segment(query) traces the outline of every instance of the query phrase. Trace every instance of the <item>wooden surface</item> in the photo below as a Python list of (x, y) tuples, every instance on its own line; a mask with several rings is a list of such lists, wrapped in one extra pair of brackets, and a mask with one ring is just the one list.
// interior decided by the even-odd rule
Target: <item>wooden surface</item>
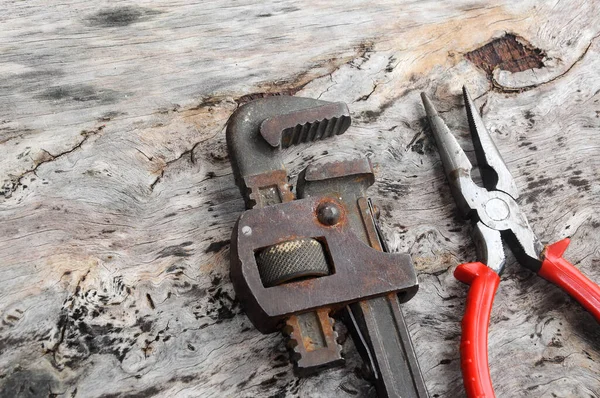
[[(229, 236), (234, 222), (244, 207), (232, 177), (224, 140), (224, 125), (237, 104), (269, 92), (348, 102), (354, 124), (343, 137), (284, 153), (292, 176), (311, 162), (367, 154), (379, 168), (371, 194), (381, 208), (383, 227), (393, 250), (412, 254), (421, 281), (418, 295), (404, 308), (431, 397), (458, 397), (464, 394), (459, 367), (459, 332), (467, 288), (451, 276), (457, 263), (476, 259), (468, 225), (458, 218), (420, 102), (419, 92), (428, 92), (463, 145), (470, 146), (459, 92), (467, 83), (521, 191), (520, 202), (536, 232), (545, 243), (572, 236), (566, 256), (592, 279), (600, 282), (600, 6), (598, 1), (426, 1), (336, 2), (282, 1), (261, 5), (240, 1), (191, 2), (186, 0), (154, 2), (85, 1), (55, 2), (35, 0), (24, 2), (6, 1), (0, 9), (0, 329), (0, 396), (105, 397), (193, 396), (214, 397), (373, 397), (351, 340), (340, 325), (347, 367), (302, 380), (293, 376), (281, 336), (258, 334), (240, 309), (228, 277)], [(499, 397), (600, 397), (600, 325), (565, 294), (516, 264), (511, 254), (494, 306), (489, 340), (492, 377)]]

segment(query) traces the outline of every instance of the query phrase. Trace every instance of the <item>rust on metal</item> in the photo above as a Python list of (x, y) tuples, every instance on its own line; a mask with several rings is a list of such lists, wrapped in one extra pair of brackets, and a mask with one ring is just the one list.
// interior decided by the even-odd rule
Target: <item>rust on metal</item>
[(330, 316), (330, 308), (321, 308), (315, 311), (293, 315), (287, 318), (283, 331), (289, 337), (288, 346), (294, 353), (294, 359), (297, 363), (297, 368), (301, 370), (302, 375), (307, 375), (323, 368), (324, 365), (329, 366), (341, 364), (343, 360), (341, 353), (341, 347), (337, 342), (338, 335), (333, 328), (333, 320)]
[[(235, 227), (232, 239), (232, 256), (231, 275), (238, 295), (245, 305), (247, 315), (256, 327), (263, 332), (272, 332), (283, 319), (293, 314), (326, 306), (339, 307), (351, 302), (396, 291), (406, 293), (406, 300), (413, 297), (417, 289), (417, 278), (409, 255), (404, 253), (385, 253), (369, 247), (358, 238), (349, 224), (339, 223), (333, 226), (325, 226), (318, 222), (315, 212), (322, 198), (307, 198), (282, 204), (247, 211), (243, 213)], [(256, 250), (278, 244), (298, 237), (317, 238), (326, 243), (331, 261), (336, 272), (328, 276), (266, 288), (262, 284), (257, 268), (255, 254)], [(254, 232), (249, 236), (242, 233), (246, 226)]]
[(307, 181), (311, 181), (329, 180), (335, 178), (344, 178), (354, 176), (364, 176), (369, 179), (370, 183), (369, 185), (372, 185), (374, 181), (374, 176), (372, 166), (368, 158), (359, 158), (348, 161), (327, 163), (320, 165), (312, 165), (307, 168), (304, 178)]
[(368, 158), (308, 167), (298, 176), (297, 201), (288, 183), (288, 177), (280, 156), (282, 148), (305, 142), (319, 140), (344, 133), (350, 125), (350, 116), (347, 105), (304, 98), (284, 97), (263, 98), (239, 107), (230, 118), (227, 129), (227, 141), (234, 177), (248, 209), (240, 217), (234, 227), (231, 244), (231, 265), (230, 274), (237, 296), (252, 323), (261, 333), (271, 333), (280, 329), (289, 337), (288, 344), (297, 373), (304, 374), (342, 363), (341, 349), (330, 315), (350, 304), (401, 292), (404, 300), (410, 299), (418, 289), (416, 276), (409, 254), (383, 253), (377, 241), (377, 232), (366, 197), (366, 190), (374, 181), (373, 169)]
[(279, 203), (288, 202), (294, 200), (294, 196), (287, 182), (287, 173), (283, 170), (275, 170), (270, 172), (256, 175), (246, 176), (244, 178), (245, 183), (249, 190), (248, 196), (253, 203), (255, 207), (264, 207)]

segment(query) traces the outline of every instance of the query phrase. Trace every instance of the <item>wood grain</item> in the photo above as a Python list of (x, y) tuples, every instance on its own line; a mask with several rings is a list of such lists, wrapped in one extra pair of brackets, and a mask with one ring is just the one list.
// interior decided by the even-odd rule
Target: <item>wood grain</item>
[[(404, 308), (431, 397), (463, 396), (458, 347), (466, 288), (451, 276), (457, 263), (476, 259), (469, 228), (457, 215), (419, 99), (420, 91), (428, 92), (464, 147), (470, 147), (460, 89), (467, 83), (521, 191), (520, 203), (543, 242), (574, 238), (566, 256), (593, 280), (600, 281), (600, 78), (600, 3), (596, 1), (517, 2), (465, 1), (444, 2), (424, 1), (338, 2), (282, 1), (261, 5), (250, 2), (139, 1), (51, 2), (37, 0), (6, 3), (0, 10), (0, 175), (2, 187), (0, 201), (0, 396), (109, 397), (189, 396), (218, 397), (292, 397), (373, 396), (374, 392), (364, 377), (364, 369), (345, 330), (339, 325), (348, 365), (304, 380), (293, 377), (281, 336), (258, 334), (241, 311), (228, 278), (229, 238), (233, 224), (245, 206), (233, 180), (225, 147), (224, 126), (238, 104), (263, 95), (288, 94), (348, 102), (354, 124), (343, 137), (284, 152), (290, 174), (295, 175), (310, 162), (368, 154), (377, 166), (377, 180), (370, 193), (382, 210), (383, 227), (393, 250), (412, 254), (422, 287)], [(600, 325), (564, 293), (517, 265), (511, 254), (494, 306), (490, 331), (491, 374), (499, 397), (599, 397)], [(483, 68), (466, 57), (496, 40), (507, 41), (511, 37), (535, 54), (536, 63), (510, 63), (501, 50), (496, 67)]]

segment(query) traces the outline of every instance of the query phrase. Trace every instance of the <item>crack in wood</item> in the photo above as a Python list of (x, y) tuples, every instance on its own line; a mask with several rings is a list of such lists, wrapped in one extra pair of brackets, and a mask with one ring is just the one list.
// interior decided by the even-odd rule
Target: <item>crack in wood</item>
[(54, 155), (43, 149), (42, 150), (44, 155), (40, 161), (36, 163), (34, 167), (24, 172), (12, 180), (10, 185), (5, 184), (0, 191), (0, 196), (3, 196), (7, 199), (11, 197), (14, 192), (21, 186), (24, 186), (22, 181), (27, 175), (32, 174), (36, 175), (36, 172), (40, 166), (54, 161), (79, 149), (87, 142), (89, 138), (101, 132), (105, 128), (105, 124), (93, 130), (83, 130), (80, 134), (84, 138), (74, 146), (67, 150)]
[(375, 83), (373, 86), (372, 90), (369, 93), (362, 96), (355, 100), (354, 102), (367, 101), (375, 91), (379, 85), (379, 83)]
[[(357, 46), (355, 56), (350, 58), (332, 58), (316, 64), (307, 70), (298, 74), (296, 77), (291, 79), (287, 82), (271, 82), (264, 84), (268, 87), (276, 88), (273, 90), (246, 94), (238, 97), (235, 101), (239, 106), (257, 99), (274, 96), (289, 95), (294, 95), (312, 82), (327, 76), (329, 77), (343, 66), (348, 65), (360, 70), (361, 64), (369, 60), (369, 54), (373, 52), (374, 42), (363, 42)], [(305, 78), (310, 75), (311, 70), (328, 65), (329, 64), (330, 72), (307, 79)], [(361, 63), (357, 63), (356, 60), (361, 60)]]

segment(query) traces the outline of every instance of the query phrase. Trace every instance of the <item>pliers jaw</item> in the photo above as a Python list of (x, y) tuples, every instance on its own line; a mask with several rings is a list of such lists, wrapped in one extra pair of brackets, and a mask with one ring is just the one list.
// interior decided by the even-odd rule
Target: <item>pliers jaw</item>
[(470, 213), (474, 210), (470, 204), (474, 200), (473, 195), (479, 188), (471, 179), (472, 164), (443, 120), (439, 115), (430, 99), (423, 92), (421, 95), (429, 123), (437, 144), (443, 167), (461, 215), (466, 218), (470, 218)]
[(519, 195), (515, 181), (503, 160), (482, 119), (467, 89), (463, 85), (463, 96), (468, 120), (474, 146), (474, 149), (482, 177), (483, 183), (486, 189), (502, 191), (506, 193), (516, 200)]
[(438, 147), (443, 167), (458, 207), (463, 216), (471, 220), (474, 225), (473, 235), (480, 259), (497, 273), (501, 273), (505, 262), (502, 240), (504, 238), (521, 264), (535, 271), (541, 266), (540, 257), (543, 247), (531, 229), (524, 214), (520, 210), (516, 200), (518, 192), (515, 182), (507, 168), (466, 88), (463, 87), (463, 95), (475, 151), (485, 189), (479, 186), (471, 178), (472, 165), (458, 142), (436, 110), (429, 98), (423, 93), (422, 98), (429, 122)]

